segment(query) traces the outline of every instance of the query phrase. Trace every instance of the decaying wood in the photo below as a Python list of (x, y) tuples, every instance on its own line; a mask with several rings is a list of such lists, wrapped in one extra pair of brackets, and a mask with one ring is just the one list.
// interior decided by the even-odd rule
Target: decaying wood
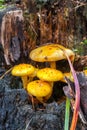
[[(1, 43), (3, 47), (4, 52), (4, 56), (7, 64), (10, 64), (10, 60), (8, 59), (11, 59), (11, 61), (18, 60), (18, 59), (20, 56), (20, 46), (18, 36), (20, 34), (17, 34), (21, 31), (18, 30), (21, 24), (22, 21), (23, 23), (23, 14), (22, 10), (16, 10), (14, 11), (10, 11), (5, 14), (2, 19), (1, 30)], [(11, 46), (14, 46), (14, 50), (13, 47), (11, 51)], [(11, 53), (13, 52), (14, 54)]]
[[(86, 35), (87, 30), (86, 23), (87, 20), (86, 15), (86, 9), (87, 5), (83, 2), (85, 4), (81, 4), (71, 0), (70, 1), (66, 0), (58, 1), (55, 0), (51, 2), (47, 3), (39, 9), (35, 2), (35, 0), (29, 0), (31, 1), (26, 0), (21, 2), (22, 5), (19, 7), (22, 7), (23, 11), (21, 10), (17, 10), (22, 12), (19, 14), (15, 13), (11, 13), (13, 12), (12, 10), (10, 14), (8, 11), (2, 18), (1, 33), (1, 43), (3, 47), (5, 60), (6, 60), (6, 64), (11, 64), (11, 60), (13, 62), (17, 61), (21, 58), (23, 63), (24, 63), (26, 58), (28, 63), (29, 60), (29, 55), (30, 51), (37, 47), (37, 46), (49, 43), (48, 42), (61, 44), (72, 49), (78, 46), (80, 46), (80, 43)], [(85, 47), (83, 52), (86, 56), (85, 49)], [(24, 22), (23, 24), (23, 20), (24, 18)], [(21, 20), (19, 19), (22, 18)], [(26, 12), (27, 10), (27, 14)]]
[(52, 40), (52, 22), (51, 24), (52, 20), (51, 10), (48, 14), (48, 16), (47, 16), (46, 12), (47, 14), (46, 10), (42, 11), (45, 13), (38, 13), (39, 20), (40, 26), (40, 44), (45, 44), (47, 42), (51, 42)]

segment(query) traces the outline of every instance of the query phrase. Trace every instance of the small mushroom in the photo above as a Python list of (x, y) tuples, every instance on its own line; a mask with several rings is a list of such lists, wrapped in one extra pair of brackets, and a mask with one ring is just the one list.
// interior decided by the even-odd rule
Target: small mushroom
[(71, 72), (66, 72), (68, 73), (63, 73), (63, 79), (62, 77), (61, 81), (66, 83), (65, 77), (66, 77), (72, 81), (73, 81), (73, 77)]
[[(37, 76), (40, 80), (47, 81), (49, 82), (52, 88), (52, 92), (53, 90), (53, 82), (61, 80), (63, 77), (63, 73), (60, 71), (55, 69), (49, 68), (45, 68), (38, 70), (37, 75)], [(51, 94), (52, 94), (52, 93), (51, 92)]]
[(87, 76), (87, 70), (82, 71), (84, 72), (85, 76)]
[(50, 62), (51, 69), (52, 68), (56, 68), (56, 64), (55, 61), (62, 60), (62, 59), (66, 59), (66, 57), (63, 51), (61, 50), (64, 50), (66, 52), (72, 62), (74, 59), (74, 55), (73, 51), (62, 46), (58, 44), (49, 44), (47, 45), (46, 45), (39, 47), (35, 49), (30, 52), (30, 58), (35, 61), (40, 62)]
[[(66, 82), (65, 77), (66, 77), (72, 81), (74, 80), (71, 72), (67, 73), (63, 73), (64, 76), (62, 80), (61, 78), (61, 81)], [(82, 72), (86, 75), (84, 76), (87, 76), (87, 70), (82, 70), (84, 71), (80, 71)], [(78, 75), (78, 72), (77, 73)]]
[(27, 88), (27, 92), (33, 96), (34, 96), (42, 103), (43, 103), (48, 100), (51, 95), (52, 91), (52, 88), (48, 82), (39, 80), (34, 80), (36, 81), (33, 81), (29, 83), (28, 82)]
[(25, 90), (28, 82), (28, 76), (33, 74), (35, 70), (35, 69), (32, 65), (28, 64), (25, 64), (24, 63), (14, 66), (11, 73), (12, 73), (12, 75), (16, 76), (20, 76), (22, 80), (23, 84), (23, 88), (24, 86)]
[(44, 69), (39, 69), (37, 73), (37, 77), (42, 80), (44, 81), (55, 82), (53, 81), (58, 81), (62, 79), (64, 77), (62, 72), (58, 70), (50, 68), (42, 68)]

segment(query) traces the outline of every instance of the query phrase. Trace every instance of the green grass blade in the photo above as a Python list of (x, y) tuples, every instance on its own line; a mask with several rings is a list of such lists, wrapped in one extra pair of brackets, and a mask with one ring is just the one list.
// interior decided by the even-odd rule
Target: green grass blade
[(65, 116), (65, 121), (64, 130), (69, 130), (69, 122), (70, 110), (70, 99), (68, 98), (66, 98), (66, 103)]

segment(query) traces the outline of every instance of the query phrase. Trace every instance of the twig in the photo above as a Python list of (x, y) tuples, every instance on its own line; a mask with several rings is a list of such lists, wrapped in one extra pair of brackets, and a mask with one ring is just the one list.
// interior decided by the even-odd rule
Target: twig
[(32, 120), (32, 117), (26, 126), (25, 130), (28, 130), (28, 128)]
[(9, 73), (12, 69), (14, 67), (11, 68), (4, 73), (0, 78), (1, 81), (2, 77), (3, 79), (5, 75)]
[(85, 3), (78, 5), (72, 9), (76, 9), (75, 10), (82, 6), (86, 6), (87, 4), (83, 4)]

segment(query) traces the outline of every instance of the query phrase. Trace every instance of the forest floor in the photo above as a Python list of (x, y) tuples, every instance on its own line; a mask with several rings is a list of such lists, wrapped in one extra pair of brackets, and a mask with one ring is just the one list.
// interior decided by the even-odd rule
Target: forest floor
[[(32, 105), (29, 96), (26, 91), (22, 88), (22, 85), (19, 78), (15, 78), (15, 83), (13, 76), (9, 73), (8, 73), (1, 79), (0, 80), (0, 130), (36, 130), (64, 130), (64, 126), (65, 108), (65, 101), (64, 94), (60, 97), (58, 101), (55, 101), (54, 98), (50, 101), (52, 102), (47, 102), (47, 103), (46, 107), (40, 104), (35, 104), (35, 111), (32, 107)], [(76, 130), (85, 130), (87, 129), (86, 126), (84, 126), (80, 119), (78, 121)], [(2, 75), (5, 71), (3, 68), (0, 68), (0, 74)], [(71, 125), (72, 111), (71, 109), (70, 116), (70, 123)]]

